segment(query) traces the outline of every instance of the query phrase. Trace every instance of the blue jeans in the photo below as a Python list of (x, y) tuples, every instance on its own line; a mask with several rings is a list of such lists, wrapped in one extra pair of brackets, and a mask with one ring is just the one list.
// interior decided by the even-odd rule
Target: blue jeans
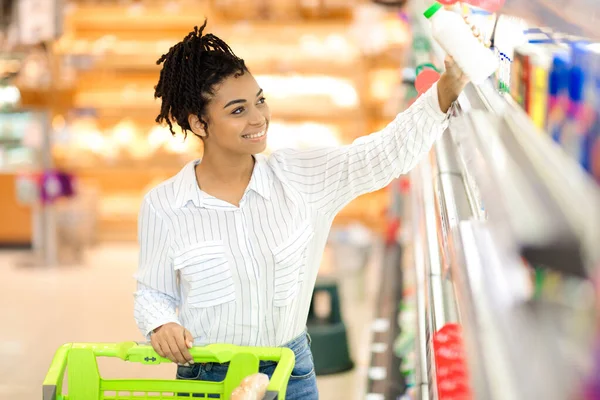
[[(296, 359), (295, 366), (290, 377), (286, 394), (286, 400), (319, 400), (313, 357), (310, 348), (310, 337), (306, 332), (295, 339), (283, 346), (291, 349), (295, 354)], [(204, 364), (196, 364), (188, 367), (184, 366), (178, 366), (177, 371), (177, 379), (188, 380), (198, 380), (216, 382), (224, 382), (228, 367), (228, 364), (209, 363)], [(259, 372), (268, 375), (270, 379), (276, 367), (276, 362), (266, 361), (260, 361)], [(191, 397), (199, 397), (204, 395), (194, 395)]]

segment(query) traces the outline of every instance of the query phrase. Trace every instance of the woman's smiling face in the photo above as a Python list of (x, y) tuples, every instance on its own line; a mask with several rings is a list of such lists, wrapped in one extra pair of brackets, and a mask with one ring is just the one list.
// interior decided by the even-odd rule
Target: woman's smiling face
[[(203, 128), (200, 134), (204, 138), (205, 151), (215, 150), (220, 153), (240, 155), (253, 155), (263, 152), (266, 148), (267, 132), (271, 115), (262, 90), (250, 72), (246, 71), (243, 75), (235, 76), (230, 76), (214, 88), (214, 95), (207, 106), (206, 119), (208, 126), (208, 135), (204, 135)], [(196, 134), (197, 123), (191, 124)]]

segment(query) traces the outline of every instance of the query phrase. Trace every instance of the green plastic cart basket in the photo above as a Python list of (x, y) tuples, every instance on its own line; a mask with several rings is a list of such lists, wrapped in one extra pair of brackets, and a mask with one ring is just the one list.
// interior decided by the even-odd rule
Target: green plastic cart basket
[[(230, 362), (226, 378), (223, 382), (188, 381), (182, 380), (116, 379), (101, 379), (96, 357), (115, 357), (126, 361), (152, 365), (172, 362), (168, 359), (160, 357), (151, 346), (129, 342), (117, 343), (75, 343), (62, 345), (56, 353), (43, 384), (43, 400), (142, 400), (209, 398), (229, 399), (231, 394), (244, 378), (258, 372), (260, 361), (275, 361), (277, 365), (269, 384), (266, 399), (284, 400), (289, 379), (295, 364), (295, 354), (288, 348), (274, 348), (244, 347), (220, 344), (191, 348), (190, 352), (196, 363), (205, 363), (210, 362), (223, 363)], [(63, 381), (67, 368), (67, 393), (63, 393)]]

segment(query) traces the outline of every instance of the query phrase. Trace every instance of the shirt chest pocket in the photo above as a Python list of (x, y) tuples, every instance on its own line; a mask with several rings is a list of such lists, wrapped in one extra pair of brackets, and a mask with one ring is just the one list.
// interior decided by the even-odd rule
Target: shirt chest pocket
[(218, 241), (212, 241), (193, 245), (180, 252), (174, 259), (174, 267), (180, 274), (181, 281), (187, 292), (187, 304), (193, 308), (207, 308), (235, 301), (235, 287), (233, 277), (223, 243)]
[(303, 225), (298, 229), (287, 239), (283, 243), (273, 250), (275, 264), (274, 271), (274, 285), (273, 304), (277, 307), (283, 307), (290, 304), (296, 297), (304, 278), (305, 271), (307, 267), (307, 254), (308, 246), (315, 233), (308, 223)]

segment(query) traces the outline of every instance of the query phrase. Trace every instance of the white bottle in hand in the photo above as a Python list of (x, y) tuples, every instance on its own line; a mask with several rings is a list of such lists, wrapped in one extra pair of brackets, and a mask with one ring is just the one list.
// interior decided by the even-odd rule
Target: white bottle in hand
[(438, 3), (434, 3), (424, 14), (430, 21), (432, 28), (432, 35), (448, 55), (452, 56), (454, 60), (461, 69), (469, 78), (471, 82), (478, 85), (482, 83), (498, 70), (498, 61), (493, 52), (489, 49), (474, 36), (471, 28), (458, 13), (445, 10), (443, 6)]

